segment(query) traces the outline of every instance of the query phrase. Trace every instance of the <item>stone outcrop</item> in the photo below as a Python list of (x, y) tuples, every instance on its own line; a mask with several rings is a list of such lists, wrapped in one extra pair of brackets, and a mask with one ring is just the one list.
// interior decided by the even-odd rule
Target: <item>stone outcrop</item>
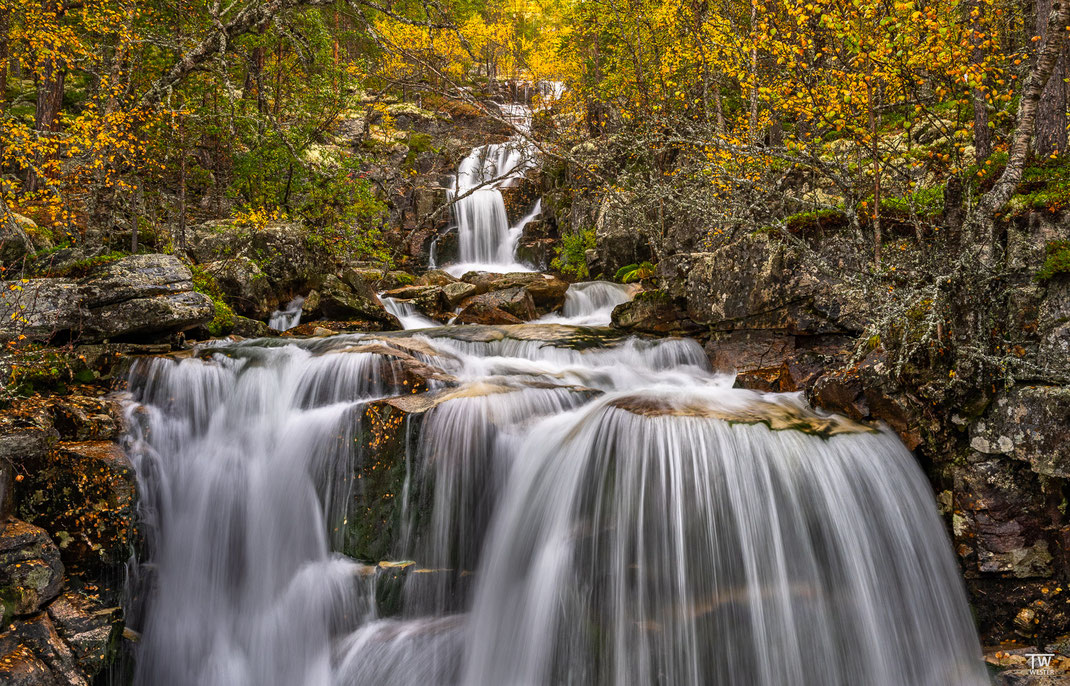
[(255, 263), (266, 279), (272, 292), (281, 299), (288, 299), (292, 293), (305, 292), (316, 285), (323, 274), (333, 272), (336, 266), (323, 247), (310, 239), (304, 227), (295, 222), (271, 222), (262, 227), (235, 226), (224, 219), (194, 227), (191, 231), (188, 252), (199, 264), (230, 260), (248, 260)]
[(30, 685), (75, 684), (87, 686), (113, 662), (123, 627), (123, 616), (117, 605), (123, 577), (120, 570), (134, 549), (136, 481), (132, 470), (116, 440), (123, 426), (119, 405), (110, 398), (82, 395), (45, 397), (35, 396), (20, 400), (0, 415), (0, 482), (6, 482), (0, 524), (0, 683)]
[(358, 282), (356, 287), (333, 275), (327, 277), (318, 291), (319, 314), (328, 319), (348, 321), (357, 320), (367, 323), (366, 330), (389, 330), (401, 328), (400, 321), (386, 311), (374, 290), (366, 283)]
[(172, 255), (149, 254), (130, 256), (100, 267), (84, 278), (75, 280), (52, 278), (0, 283), (4, 295), (0, 302), (0, 318), (18, 323), (4, 329), (0, 336), (10, 339), (22, 335), (31, 340), (44, 341), (77, 339), (82, 342), (93, 342), (108, 339), (151, 339), (191, 329), (212, 319), (214, 308), (208, 297), (194, 291), (190, 269)]
[[(688, 314), (692, 320), (719, 330), (775, 330), (791, 334), (812, 335), (860, 331), (865, 318), (864, 305), (848, 298), (835, 277), (819, 268), (815, 259), (767, 234), (758, 233), (744, 237), (713, 252), (687, 255), (685, 299)], [(848, 250), (831, 265), (837, 269), (846, 269), (851, 261)]]
[(1052, 386), (1015, 386), (998, 397), (985, 415), (970, 427), (970, 446), (979, 453), (986, 455), (1006, 455), (1029, 464), (1033, 472), (1048, 477), (1070, 477), (1070, 387)]

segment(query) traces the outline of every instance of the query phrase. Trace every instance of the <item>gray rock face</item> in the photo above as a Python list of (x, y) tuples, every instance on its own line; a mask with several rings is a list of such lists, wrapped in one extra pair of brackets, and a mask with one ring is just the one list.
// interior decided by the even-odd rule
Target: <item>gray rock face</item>
[(602, 202), (599, 208), (595, 227), (596, 251), (594, 266), (606, 276), (613, 276), (621, 267), (651, 259), (650, 247), (643, 238), (639, 229), (631, 223), (628, 211), (621, 206), (621, 202), (612, 196), (607, 196)]
[(710, 324), (717, 329), (763, 329), (783, 331), (798, 335), (860, 331), (863, 312), (861, 304), (847, 299), (831, 276), (822, 273), (796, 249), (763, 233), (745, 237), (713, 252), (690, 254), (689, 265), (680, 271), (687, 274), (687, 311), (693, 321)]
[(1046, 295), (1039, 309), (1039, 330), (1038, 365), (1047, 372), (1053, 375), (1070, 375), (1070, 277), (1062, 275), (1049, 282)]
[(971, 427), (970, 446), (978, 452), (989, 455), (1006, 455), (1030, 464), (1033, 471), (1044, 476), (1070, 477), (1070, 386), (1015, 386), (997, 399), (984, 418)]
[(10, 339), (23, 335), (32, 340), (47, 341), (53, 339), (75, 338), (83, 342), (94, 342), (110, 338), (138, 338), (155, 337), (189, 329), (209, 321), (215, 311), (208, 296), (193, 291), (192, 273), (173, 255), (150, 254), (130, 256), (104, 266), (85, 278), (74, 280), (52, 278), (0, 283), (4, 296), (0, 301), (0, 316), (6, 322), (15, 322), (0, 331), (0, 338)]

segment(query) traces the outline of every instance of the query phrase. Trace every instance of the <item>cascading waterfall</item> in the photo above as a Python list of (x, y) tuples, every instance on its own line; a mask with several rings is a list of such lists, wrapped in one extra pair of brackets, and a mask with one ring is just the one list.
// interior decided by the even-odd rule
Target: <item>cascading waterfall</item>
[(305, 300), (304, 296), (296, 296), (287, 305), (285, 309), (273, 311), (269, 321), (269, 327), (278, 331), (284, 331), (295, 327), (300, 323), (303, 305)]
[[(562, 311), (529, 325), (440, 327), (405, 301), (383, 297), (384, 306), (413, 331), (219, 343), (202, 346), (184, 359), (142, 358), (129, 371), (127, 450), (138, 473), (147, 558), (132, 567), (128, 623), (143, 635), (136, 652), (135, 686), (588, 686), (980, 686), (987, 683), (962, 584), (928, 484), (911, 455), (892, 433), (813, 411), (798, 394), (765, 394), (733, 388), (731, 376), (715, 373), (694, 340), (630, 338), (605, 327), (615, 306), (633, 297), (632, 287), (598, 281), (571, 285)], [(451, 269), (512, 270), (517, 228), (510, 234), (500, 188), (530, 165), (529, 151), (515, 143), (479, 147), (460, 167), (454, 194), (474, 191), (455, 204), (463, 263)], [(271, 325), (286, 329), (298, 323), (302, 305), (296, 299)], [(502, 110), (526, 126), (526, 107)]]
[[(297, 686), (560, 684), (979, 686), (987, 683), (961, 583), (931, 492), (913, 458), (893, 434), (810, 411), (799, 396), (732, 389), (732, 377), (711, 372), (702, 349), (691, 340), (627, 338), (608, 330), (533, 323), (511, 327), (446, 327), (410, 333), (339, 335), (323, 339), (229, 343), (202, 348), (188, 359), (145, 359), (131, 369), (127, 445), (141, 480), (144, 527), (150, 551), (133, 592), (144, 600), (130, 621), (143, 635), (136, 657), (138, 685), (259, 684)], [(433, 374), (423, 419), (402, 425), (404, 486), (392, 496), (404, 525), (389, 547), (391, 559), (415, 561), (396, 610), (383, 614), (374, 559), (355, 561), (342, 556), (344, 524), (368, 515), (350, 504), (364, 486), (352, 475), (378, 457), (363, 448), (362, 407), (384, 396), (414, 397), (410, 378), (401, 366), (405, 355)], [(593, 313), (594, 296), (574, 316)]]
[(520, 137), (503, 143), (489, 144), (475, 149), (459, 166), (449, 197), (457, 199), (453, 206), (453, 213), (458, 233), (460, 264), (447, 266), (446, 270), (457, 275), (476, 269), (491, 271), (530, 271), (530, 267), (518, 263), (515, 259), (515, 237), (511, 232), (501, 188), (513, 183), (534, 164), (534, 150)]
[(386, 296), (380, 295), (380, 300), (388, 312), (397, 318), (405, 330), (418, 329), (439, 326), (439, 323), (424, 315), (410, 302)]
[(560, 313), (554, 313), (544, 316), (541, 321), (549, 323), (555, 323), (588, 326), (603, 326), (611, 324), (612, 311), (616, 306), (631, 300), (635, 292), (635, 286), (604, 281), (572, 283), (567, 290), (564, 304)]

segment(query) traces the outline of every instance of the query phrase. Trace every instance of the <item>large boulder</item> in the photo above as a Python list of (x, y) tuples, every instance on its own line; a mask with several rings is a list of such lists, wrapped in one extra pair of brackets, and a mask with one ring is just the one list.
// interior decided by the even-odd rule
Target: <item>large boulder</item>
[(61, 637), (46, 613), (40, 613), (34, 617), (5, 626), (0, 635), (0, 682), (8, 686), (88, 686), (90, 681), (78, 666), (77, 658), (71, 648)]
[(687, 274), (687, 310), (691, 319), (719, 330), (750, 329), (775, 330), (797, 335), (809, 335), (859, 332), (863, 326), (865, 313), (864, 304), (850, 298), (832, 271), (847, 269), (854, 253), (847, 249), (835, 262), (809, 258), (798, 248), (786, 244), (767, 234), (753, 234), (712, 252), (690, 254), (688, 266), (680, 271)]
[(530, 291), (518, 286), (514, 286), (500, 290), (495, 290), (479, 295), (471, 297), (462, 302), (462, 310), (459, 316), (467, 323), (471, 314), (477, 310), (500, 310), (505, 312), (520, 321), (531, 321), (538, 316), (533, 298)]
[(983, 418), (972, 425), (970, 433), (970, 446), (978, 452), (988, 455), (1006, 455), (1029, 464), (1034, 472), (1049, 477), (1070, 477), (1070, 386), (1015, 386), (998, 397)]
[(254, 262), (265, 276), (273, 293), (290, 294), (307, 291), (317, 285), (324, 275), (335, 271), (336, 265), (322, 242), (310, 239), (307, 230), (299, 223), (282, 221), (270, 222), (262, 227), (236, 226), (227, 221), (214, 221), (192, 228), (188, 252), (199, 264), (243, 258)]
[(383, 293), (384, 296), (406, 301), (413, 305), (418, 311), (432, 318), (445, 321), (451, 313), (451, 304), (442, 287), (434, 285), (413, 285), (390, 290)]
[(671, 334), (681, 334), (694, 333), (701, 328), (689, 319), (685, 311), (666, 294), (660, 291), (649, 291), (640, 293), (632, 300), (619, 305), (612, 311), (612, 321), (614, 326), (627, 330), (644, 333)]
[(369, 285), (357, 283), (361, 287), (355, 288), (334, 275), (327, 276), (318, 292), (320, 312), (325, 318), (339, 320), (358, 320), (367, 321), (379, 330), (395, 330), (403, 328), (396, 317), (387, 312), (373, 289)]
[(122, 632), (123, 622), (121, 610), (116, 607), (105, 607), (95, 600), (79, 592), (67, 590), (48, 606), (48, 615), (59, 634), (71, 648), (77, 665), (84, 674), (91, 676), (102, 671), (114, 658)]
[(462, 309), (456, 319), (456, 324), (505, 325), (524, 324), (523, 320), (499, 308), (483, 303), (473, 302)]
[(148, 254), (130, 256), (100, 267), (88, 276), (77, 280), (53, 278), (0, 283), (4, 295), (0, 302), (0, 318), (19, 323), (4, 329), (0, 336), (9, 339), (22, 335), (32, 340), (43, 341), (73, 339), (90, 342), (113, 338), (128, 339), (154, 338), (194, 328), (211, 320), (215, 310), (210, 298), (193, 290), (192, 275), (189, 269), (172, 255)]
[(551, 312), (560, 308), (563, 304), (569, 284), (554, 275), (529, 272), (521, 272), (502, 274), (475, 271), (466, 273), (462, 278), (464, 282), (476, 286), (476, 293), (481, 294), (513, 288), (521, 288), (529, 293), (536, 308), (541, 312)]
[(214, 278), (220, 289), (227, 297), (227, 302), (240, 314), (261, 319), (267, 319), (276, 308), (278, 296), (273, 290), (266, 276), (255, 262), (247, 257), (236, 257), (231, 259), (217, 260), (203, 265), (206, 272)]
[(455, 307), (465, 299), (478, 293), (478, 287), (472, 284), (457, 281), (459, 282), (449, 283), (441, 287), (442, 291), (451, 307)]

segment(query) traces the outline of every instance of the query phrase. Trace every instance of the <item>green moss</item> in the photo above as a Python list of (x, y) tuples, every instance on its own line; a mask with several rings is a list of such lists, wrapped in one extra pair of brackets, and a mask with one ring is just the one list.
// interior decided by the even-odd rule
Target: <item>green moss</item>
[(1057, 214), (1070, 208), (1070, 158), (1058, 158), (1024, 169), (1022, 179), (1008, 205), (1010, 215), (1014, 216), (1036, 211), (1052, 214)]
[(906, 219), (911, 218), (916, 214), (920, 219), (932, 219), (940, 216), (944, 209), (944, 201), (945, 185), (939, 185), (919, 189), (910, 197), (886, 197), (881, 200), (881, 215)]
[(586, 262), (586, 251), (596, 247), (595, 232), (593, 228), (586, 228), (577, 233), (563, 234), (560, 247), (555, 248), (557, 255), (551, 262), (551, 267), (563, 273), (579, 279), (584, 279), (590, 277)]
[(846, 215), (842, 210), (829, 208), (815, 211), (804, 212), (789, 216), (784, 220), (787, 230), (794, 235), (803, 237), (814, 236), (826, 231), (833, 232), (844, 228), (849, 224)]
[(212, 300), (214, 308), (214, 315), (212, 320), (208, 323), (207, 328), (211, 335), (217, 337), (225, 335), (232, 331), (236, 320), (236, 316), (232, 308), (226, 302), (215, 278), (200, 265), (193, 265), (191, 268), (194, 290), (207, 296)]
[(1034, 278), (1039, 282), (1048, 280), (1059, 274), (1065, 274), (1070, 273), (1070, 240), (1058, 240), (1049, 242), (1046, 246), (1046, 253), (1045, 262)]
[(411, 133), (408, 137), (406, 142), (411, 153), (420, 153), (429, 151), (433, 149), (432, 142), (432, 137), (426, 133)]

